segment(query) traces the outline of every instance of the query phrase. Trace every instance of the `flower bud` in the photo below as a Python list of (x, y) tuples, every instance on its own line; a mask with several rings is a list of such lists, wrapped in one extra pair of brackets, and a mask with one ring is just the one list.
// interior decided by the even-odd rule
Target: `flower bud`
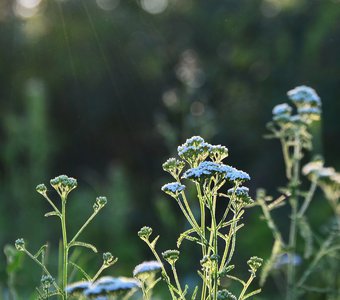
[(151, 235), (153, 230), (151, 229), (153, 228), (145, 226), (141, 228), (138, 232), (138, 236), (143, 240), (148, 240)]
[(25, 242), (23, 238), (19, 238), (21, 239), (17, 239), (15, 242), (15, 246), (18, 251), (24, 251), (25, 247)]
[(45, 184), (40, 184), (36, 186), (36, 191), (41, 194), (44, 195), (46, 195), (47, 190), (47, 186), (46, 188)]
[(179, 258), (179, 256), (180, 252), (177, 250), (167, 250), (162, 253), (163, 258), (171, 265), (174, 265)]

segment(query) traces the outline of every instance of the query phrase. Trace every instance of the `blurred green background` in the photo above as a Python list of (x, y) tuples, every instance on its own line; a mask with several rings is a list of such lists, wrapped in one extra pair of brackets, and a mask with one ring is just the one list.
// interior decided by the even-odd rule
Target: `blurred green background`
[[(179, 212), (174, 201), (161, 193), (160, 186), (171, 179), (161, 170), (161, 164), (169, 157), (175, 155), (177, 146), (193, 135), (202, 135), (208, 142), (226, 145), (230, 153), (228, 163), (248, 172), (253, 177), (250, 186), (253, 197), (257, 188), (266, 187), (270, 193), (277, 194), (276, 187), (285, 184), (280, 148), (277, 142), (263, 139), (273, 106), (286, 100), (286, 90), (304, 84), (314, 87), (323, 100), (323, 120), (316, 132), (316, 152), (324, 154), (327, 164), (340, 168), (340, 0), (58, 0), (0, 0), (0, 11), (0, 248), (20, 237), (25, 237), (34, 253), (47, 240), (51, 246), (51, 265), (58, 245), (58, 222), (42, 217), (49, 207), (35, 191), (37, 184), (64, 173), (77, 178), (79, 186), (69, 200), (70, 231), (75, 230), (87, 216), (97, 195), (106, 195), (110, 203), (83, 235), (84, 241), (93, 241), (101, 252), (110, 251), (119, 258), (119, 263), (105, 274), (131, 276), (132, 267), (151, 256), (145, 245), (138, 239), (136, 232), (142, 225), (150, 225), (161, 235), (160, 246), (162, 250), (175, 247), (176, 235), (187, 226), (179, 217)], [(260, 210), (254, 209), (247, 216), (248, 229), (240, 237), (237, 259), (240, 272), (246, 272), (245, 260), (252, 255), (268, 257), (272, 241), (270, 232), (259, 218)], [(21, 299), (26, 299), (39, 281), (40, 270), (26, 258), (23, 268), (19, 270), (15, 284)], [(331, 212), (321, 202), (314, 204), (315, 226), (323, 222)], [(181, 264), (187, 282), (195, 280), (188, 268), (196, 264), (195, 257), (187, 255)], [(94, 271), (102, 259), (84, 250), (83, 265)], [(6, 255), (0, 254), (0, 288), (7, 291)], [(269, 282), (259, 299), (279, 299), (274, 282)]]

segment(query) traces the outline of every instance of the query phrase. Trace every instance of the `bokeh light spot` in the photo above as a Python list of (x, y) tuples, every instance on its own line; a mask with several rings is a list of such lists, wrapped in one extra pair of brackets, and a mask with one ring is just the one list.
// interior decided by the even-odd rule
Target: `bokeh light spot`
[(205, 111), (205, 107), (203, 103), (199, 101), (195, 101), (191, 104), (190, 111), (193, 116), (199, 116), (203, 115)]
[(17, 0), (18, 4), (27, 9), (33, 9), (39, 6), (39, 5), (41, 1), (42, 0)]
[(168, 0), (141, 0), (141, 5), (144, 10), (151, 14), (158, 14), (164, 12), (168, 6), (169, 3)]

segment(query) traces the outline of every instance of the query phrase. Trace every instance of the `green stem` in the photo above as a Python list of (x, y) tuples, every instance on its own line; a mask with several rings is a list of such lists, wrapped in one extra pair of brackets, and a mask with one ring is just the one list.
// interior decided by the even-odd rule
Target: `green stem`
[(232, 224), (230, 226), (228, 236), (228, 242), (226, 242), (226, 243), (220, 266), (220, 271), (222, 271), (225, 266), (227, 258), (227, 255), (229, 251), (230, 243), (230, 242), (235, 234), (236, 234), (235, 230), (237, 225), (236, 215), (235, 213), (233, 217), (233, 221)]
[(280, 140), (282, 148), (282, 151), (286, 168), (286, 177), (289, 179), (291, 179), (292, 175), (292, 164), (289, 153), (288, 148), (286, 141), (282, 138)]
[(238, 299), (239, 300), (243, 300), (246, 292), (251, 283), (255, 277), (256, 276), (252, 273), (248, 280), (244, 286)]
[[(216, 198), (215, 196), (213, 200), (212, 217), (212, 227), (211, 229), (213, 233), (213, 239), (214, 253), (217, 257), (218, 253), (218, 244), (217, 231), (216, 212)], [(213, 299), (216, 300), (217, 300), (218, 282), (218, 259), (216, 256), (216, 259), (214, 263), (214, 267), (213, 272), (214, 270), (213, 279), (214, 283), (213, 288), (214, 286), (213, 295)]]
[[(42, 263), (27, 250), (25, 248), (23, 251), (35, 262), (40, 266), (45, 274), (52, 277), (53, 278), (50, 273), (47, 269), (45, 265)], [(65, 299), (63, 290), (59, 287), (55, 281), (54, 279), (53, 281), (53, 285), (55, 289), (59, 292), (63, 300)]]
[(300, 168), (301, 152), (301, 148), (300, 139), (298, 133), (296, 133), (294, 142), (293, 165), (293, 176), (290, 181), (291, 191), (291, 196), (290, 203), (292, 211), (291, 215), (291, 219), (289, 237), (288, 267), (287, 274), (287, 291), (286, 300), (295, 300), (296, 297), (295, 266), (293, 262), (294, 258), (294, 254), (296, 251), (297, 227), (298, 207), (298, 196), (297, 194), (300, 183)]
[(175, 266), (176, 265), (173, 265), (171, 266), (173, 274), (175, 280), (176, 286), (180, 294), (180, 297), (183, 298), (183, 292), (179, 281), (177, 272)]
[(317, 186), (317, 180), (316, 180), (312, 182), (310, 188), (302, 206), (301, 207), (298, 213), (298, 218), (304, 217), (303, 216), (308, 208), (313, 197)]
[(77, 241), (76, 240), (83, 231), (94, 218), (98, 213), (101, 210), (99, 209), (100, 210), (95, 210), (92, 214), (88, 219), (78, 231), (69, 243), (70, 246), (73, 242)]
[(106, 269), (106, 264), (105, 266), (104, 262), (98, 271), (93, 277), (91, 280), (91, 282), (93, 282), (97, 279), (104, 269)]
[(45, 193), (43, 196), (49, 203), (58, 215), (60, 218), (61, 214), (59, 210), (52, 201)]
[(268, 226), (271, 230), (275, 240), (276, 240), (280, 241), (281, 245), (284, 245), (283, 239), (280, 232), (277, 227), (271, 215), (268, 207), (263, 198), (259, 197), (257, 200), (262, 209), (263, 214)]
[(176, 298), (173, 291), (170, 286), (170, 278), (167, 273), (161, 260), (158, 254), (151, 244), (149, 240), (144, 240), (147, 244), (158, 262), (159, 263), (160, 263), (162, 271), (162, 274), (165, 280), (168, 285), (171, 296), (173, 300), (176, 300)]
[[(199, 203), (200, 207), (201, 227), (201, 231), (204, 238), (206, 239), (205, 232), (206, 234), (205, 225), (205, 207), (204, 200), (202, 196), (201, 188), (199, 183), (196, 183), (196, 188), (197, 190)], [(201, 300), (205, 300), (206, 298), (207, 286), (203, 280), (203, 282), (201, 294)], [(203, 238), (202, 241), (202, 256), (203, 258), (206, 254), (206, 246), (204, 243)], [(204, 271), (204, 277), (207, 278), (207, 273), (208, 272)]]
[(62, 214), (61, 223), (62, 229), (63, 249), (63, 267), (62, 286), (62, 291), (63, 289), (65, 295), (65, 299), (67, 299), (67, 294), (66, 289), (68, 277), (68, 245), (67, 238), (66, 219), (66, 199), (62, 197)]

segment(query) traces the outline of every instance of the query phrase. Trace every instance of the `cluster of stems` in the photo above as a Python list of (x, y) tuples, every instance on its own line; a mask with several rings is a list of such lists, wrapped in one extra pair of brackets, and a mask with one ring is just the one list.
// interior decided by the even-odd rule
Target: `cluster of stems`
[[(197, 272), (201, 280), (201, 285), (196, 286), (189, 299), (196, 299), (200, 292), (200, 300), (234, 299), (243, 300), (260, 292), (260, 289), (248, 293), (248, 289), (255, 276), (255, 272), (260, 266), (262, 260), (256, 257), (251, 258), (247, 265), (257, 261), (256, 269), (250, 270), (251, 274), (246, 282), (228, 273), (233, 269), (232, 260), (235, 253), (237, 233), (244, 225), (242, 221), (244, 209), (252, 203), (247, 188), (242, 186), (244, 182), (250, 179), (249, 175), (232, 167), (223, 164), (222, 160), (228, 155), (227, 148), (219, 145), (213, 146), (206, 143), (199, 137), (192, 137), (183, 145), (178, 148), (180, 160), (172, 158), (163, 164), (163, 169), (172, 175), (175, 181), (163, 186), (162, 190), (175, 199), (190, 228), (181, 234), (176, 242), (179, 249), (184, 239), (197, 244), (201, 253), (200, 268)], [(140, 238), (147, 244), (162, 268), (162, 275), (169, 288), (172, 300), (181, 300), (188, 299), (188, 286), (182, 286), (177, 273), (176, 264), (180, 254), (179, 250), (168, 250), (162, 253), (163, 259), (170, 265), (171, 273), (169, 273), (156, 249), (156, 244), (159, 237), (151, 238), (152, 229), (144, 226), (138, 233)], [(221, 279), (225, 277), (242, 284), (238, 298), (225, 290), (221, 284)], [(194, 188), (197, 202), (187, 197), (186, 190), (183, 180), (189, 181), (190, 188)], [(193, 206), (198, 204), (200, 215), (194, 216)], [(217, 208), (221, 209), (224, 206), (222, 215), (217, 214)], [(187, 162), (189, 168), (183, 173)], [(229, 185), (229, 189), (225, 188)]]
[(92, 277), (87, 274), (81, 267), (74, 262), (70, 260), (70, 252), (72, 247), (84, 247), (90, 249), (96, 253), (98, 252), (95, 246), (78, 240), (79, 237), (84, 230), (107, 203), (106, 197), (97, 197), (93, 207), (93, 212), (75, 234), (72, 238), (68, 238), (67, 222), (66, 205), (68, 200), (68, 196), (71, 191), (77, 187), (77, 183), (76, 179), (62, 175), (55, 178), (50, 181), (51, 185), (57, 192), (61, 200), (61, 209), (58, 208), (48, 195), (47, 188), (44, 184), (39, 184), (36, 189), (47, 201), (52, 206), (52, 211), (45, 214), (46, 217), (54, 216), (59, 219), (61, 227), (61, 244), (59, 256), (61, 259), (61, 270), (57, 281), (48, 269), (45, 259), (45, 253), (47, 248), (47, 244), (42, 246), (36, 254), (33, 254), (26, 248), (24, 238), (17, 239), (15, 243), (17, 250), (22, 251), (36, 263), (41, 267), (43, 274), (41, 281), (41, 287), (36, 289), (38, 294), (38, 299), (48, 299), (49, 297), (56, 296), (63, 300), (68, 300), (69, 296), (67, 292), (67, 288), (69, 277), (69, 270), (71, 266), (80, 272), (85, 279), (94, 282), (103, 270), (114, 264), (118, 260), (109, 253), (104, 253), (103, 258), (103, 263), (96, 274)]
[[(334, 244), (335, 238), (334, 232), (324, 239), (319, 248), (315, 251), (313, 247), (314, 234), (309, 223), (306, 213), (314, 197), (318, 186), (328, 187), (329, 175), (328, 168), (323, 168), (323, 163), (320, 159), (311, 162), (302, 168), (302, 161), (306, 153), (312, 149), (312, 143), (311, 126), (320, 119), (321, 105), (320, 99), (312, 88), (301, 86), (289, 91), (288, 95), (294, 104), (297, 114), (292, 116), (293, 108), (286, 103), (278, 105), (273, 109), (273, 121), (269, 123), (268, 128), (274, 133), (268, 137), (278, 139), (281, 144), (287, 181), (286, 188), (282, 189), (283, 195), (274, 201), (266, 195), (264, 190), (259, 190), (257, 195), (256, 204), (260, 206), (266, 221), (273, 234), (274, 242), (271, 256), (263, 269), (260, 282), (263, 286), (269, 272), (274, 269), (285, 267), (286, 284), (285, 295), (286, 300), (295, 300), (302, 296), (306, 291), (322, 290), (305, 285), (307, 280), (324, 257), (337, 251), (340, 245)], [(272, 216), (272, 210), (280, 207), (287, 202), (290, 206), (289, 231), (287, 239), (281, 231)], [(304, 252), (300, 257), (297, 245), (298, 233), (304, 240)], [(305, 269), (297, 270), (302, 256), (307, 260), (311, 261)], [(302, 175), (306, 175), (310, 178), (309, 188), (304, 191)], [(340, 180), (337, 176), (338, 185), (340, 188)]]

